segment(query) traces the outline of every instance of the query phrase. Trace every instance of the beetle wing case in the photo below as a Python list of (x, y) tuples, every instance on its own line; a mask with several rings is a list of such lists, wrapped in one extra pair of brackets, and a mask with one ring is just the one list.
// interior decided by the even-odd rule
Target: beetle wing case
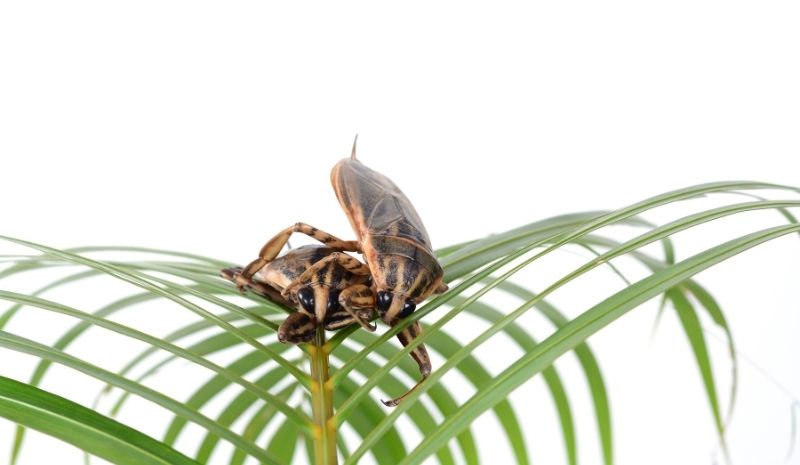
[(357, 160), (343, 159), (332, 169), (331, 178), (334, 190), (341, 205), (345, 211), (360, 241), (364, 233), (404, 237), (414, 242), (424, 245), (428, 252), (432, 251), (430, 239), (420, 218), (414, 207), (402, 191), (386, 176), (367, 167)]
[(440, 287), (443, 271), (432, 250), (430, 239), (415, 208), (399, 188), (386, 176), (367, 167), (357, 160), (352, 158), (342, 160), (332, 169), (331, 180), (339, 202), (346, 213), (357, 236), (366, 260), (378, 288), (386, 289), (415, 298), (423, 299)]

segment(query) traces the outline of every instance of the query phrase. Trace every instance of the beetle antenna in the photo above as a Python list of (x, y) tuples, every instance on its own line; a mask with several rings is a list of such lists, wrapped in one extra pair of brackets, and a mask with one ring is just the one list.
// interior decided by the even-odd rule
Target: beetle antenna
[(356, 134), (354, 140), (352, 149), (351, 154), (351, 160), (356, 160), (356, 148), (358, 136), (358, 134)]

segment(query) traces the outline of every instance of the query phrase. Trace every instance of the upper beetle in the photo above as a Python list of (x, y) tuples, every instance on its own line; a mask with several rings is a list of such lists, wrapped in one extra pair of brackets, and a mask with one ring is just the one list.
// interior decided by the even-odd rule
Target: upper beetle
[(354, 141), (351, 157), (341, 160), (332, 170), (331, 179), (336, 195), (350, 222), (357, 237), (361, 252), (372, 274), (372, 286), (376, 296), (376, 307), (382, 319), (389, 324), (412, 313), (418, 304), (432, 294), (447, 291), (447, 286), (443, 281), (443, 270), (433, 253), (430, 239), (420, 218), (414, 207), (405, 195), (388, 177), (367, 167), (356, 158), (356, 142)]

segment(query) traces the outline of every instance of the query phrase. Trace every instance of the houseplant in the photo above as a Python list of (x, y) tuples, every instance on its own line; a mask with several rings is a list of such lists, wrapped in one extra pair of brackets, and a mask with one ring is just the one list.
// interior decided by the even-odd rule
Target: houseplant
[[(243, 463), (247, 456), (264, 463), (356, 464), (367, 454), (380, 464), (415, 464), (433, 456), (440, 463), (479, 463), (478, 449), (488, 446), (469, 427), (486, 412), (494, 413), (518, 463), (529, 463), (529, 451), (519, 413), (506, 397), (541, 372), (558, 410), (567, 464), (577, 464), (576, 434), (566, 388), (552, 365), (559, 357), (574, 350), (590, 388), (604, 464), (613, 464), (613, 438), (606, 387), (596, 359), (586, 342), (589, 337), (644, 302), (657, 297), (677, 313), (701, 373), (706, 396), (724, 455), (726, 422), (731, 406), (723, 404), (698, 314), (705, 314), (726, 333), (734, 368), (737, 355), (724, 314), (708, 290), (693, 278), (701, 271), (767, 241), (800, 231), (791, 209), (798, 207), (797, 188), (757, 182), (720, 182), (679, 189), (611, 211), (579, 213), (548, 218), (502, 233), (437, 250), (451, 290), (423, 304), (405, 323), (421, 319), (427, 326), (420, 339), (444, 360), (421, 387), (395, 409), (380, 408), (374, 389), (397, 394), (401, 371), (414, 378), (415, 368), (406, 355), (414, 345), (398, 351), (385, 344), (401, 327), (373, 334), (352, 327), (318, 338), (315, 345), (288, 347), (275, 342), (275, 330), (286, 310), (251, 296), (240, 297), (235, 289), (216, 275), (231, 262), (191, 254), (136, 248), (88, 248), (61, 250), (15, 238), (2, 239), (32, 252), (7, 257), (0, 284), (15, 277), (63, 268), (70, 271), (32, 292), (0, 291), (0, 298), (13, 304), (0, 318), (0, 346), (40, 358), (35, 374), (26, 384), (3, 377), (0, 392), (0, 416), (63, 439), (114, 463)], [(551, 293), (597, 268), (606, 266), (626, 280), (612, 260), (623, 256), (639, 262), (649, 272), (569, 319), (546, 300)], [(717, 244), (687, 258), (677, 260), (672, 235), (697, 226), (754, 210), (774, 210), (782, 214), (783, 223), (753, 225), (753, 232)], [(70, 367), (108, 385), (104, 393), (117, 393), (109, 410), (87, 408), (36, 387), (53, 362)], [(64, 352), (93, 325), (142, 342), (145, 348), (137, 353), (114, 355), (123, 366), (116, 373)], [(138, 291), (88, 313), (40, 295), (61, 287), (75, 286), (100, 274), (135, 287)], [(169, 300), (197, 318), (159, 338), (113, 320), (110, 316), (141, 304), (156, 305)], [(7, 331), (17, 313), (47, 309), (41, 318), (56, 312), (78, 319), (51, 348)], [(594, 255), (582, 265), (535, 289), (513, 283), (514, 278), (547, 255), (576, 246)], [(129, 400), (131, 394), (148, 400), (170, 413), (165, 436), (155, 439), (111, 419)], [(185, 398), (173, 398), (143, 383), (170, 370), (176, 361), (209, 369), (213, 375)], [(643, 219), (649, 212), (669, 204), (690, 204), (695, 198), (731, 194), (721, 206), (686, 214), (658, 226)], [(320, 419), (347, 433), (336, 437), (338, 455), (314, 446), (324, 425), (308, 414), (313, 402), (334, 402), (334, 417)], [(510, 338), (521, 352), (490, 366), (474, 356), (479, 347), (496, 343), (496, 335)], [(529, 311), (541, 312), (556, 329), (539, 342), (516, 320)], [(450, 334), (453, 322), (467, 314), (484, 321), (477, 335)], [(189, 424), (205, 429), (194, 449), (176, 450), (176, 441)], [(458, 390), (441, 379), (453, 369), (472, 384), (470, 397), (459, 401)], [(209, 461), (222, 440), (234, 445), (230, 456)], [(638, 231), (632, 238), (619, 241), (608, 230), (621, 226)], [(216, 361), (220, 352), (237, 348), (249, 350), (222, 364)], [(311, 378), (308, 365), (318, 367), (330, 368), (330, 378)], [(101, 253), (129, 253), (137, 257), (122, 260), (92, 258)], [(519, 303), (496, 308), (492, 296), (512, 296)], [(213, 399), (223, 403), (214, 419), (202, 412)], [(12, 464), (23, 443), (24, 429), (16, 431)], [(423, 434), (411, 443), (404, 422), (411, 423)], [(655, 243), (662, 249), (659, 255), (641, 249)], [(255, 380), (247, 374), (260, 367), (268, 369)], [(316, 385), (330, 382), (330, 397)], [(160, 351), (169, 355), (159, 361), (151, 356)]]

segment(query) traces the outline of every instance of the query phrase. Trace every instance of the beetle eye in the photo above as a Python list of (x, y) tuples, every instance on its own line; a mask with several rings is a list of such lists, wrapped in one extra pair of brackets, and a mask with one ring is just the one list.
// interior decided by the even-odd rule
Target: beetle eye
[(326, 311), (331, 312), (337, 310), (341, 308), (339, 301), (339, 297), (340, 291), (336, 290), (331, 290), (329, 294), (329, 298), (327, 303), (327, 307)]
[(312, 289), (305, 287), (300, 289), (297, 293), (297, 297), (303, 308), (307, 311), (313, 314), (315, 310), (314, 309), (315, 302), (314, 301), (314, 293)]
[(388, 292), (384, 291), (377, 292), (377, 307), (380, 312), (387, 312), (392, 301), (392, 294)]
[(414, 311), (416, 307), (414, 302), (410, 300), (407, 300), (404, 305), (401, 311), (398, 315), (399, 318), (404, 318), (408, 316)]

